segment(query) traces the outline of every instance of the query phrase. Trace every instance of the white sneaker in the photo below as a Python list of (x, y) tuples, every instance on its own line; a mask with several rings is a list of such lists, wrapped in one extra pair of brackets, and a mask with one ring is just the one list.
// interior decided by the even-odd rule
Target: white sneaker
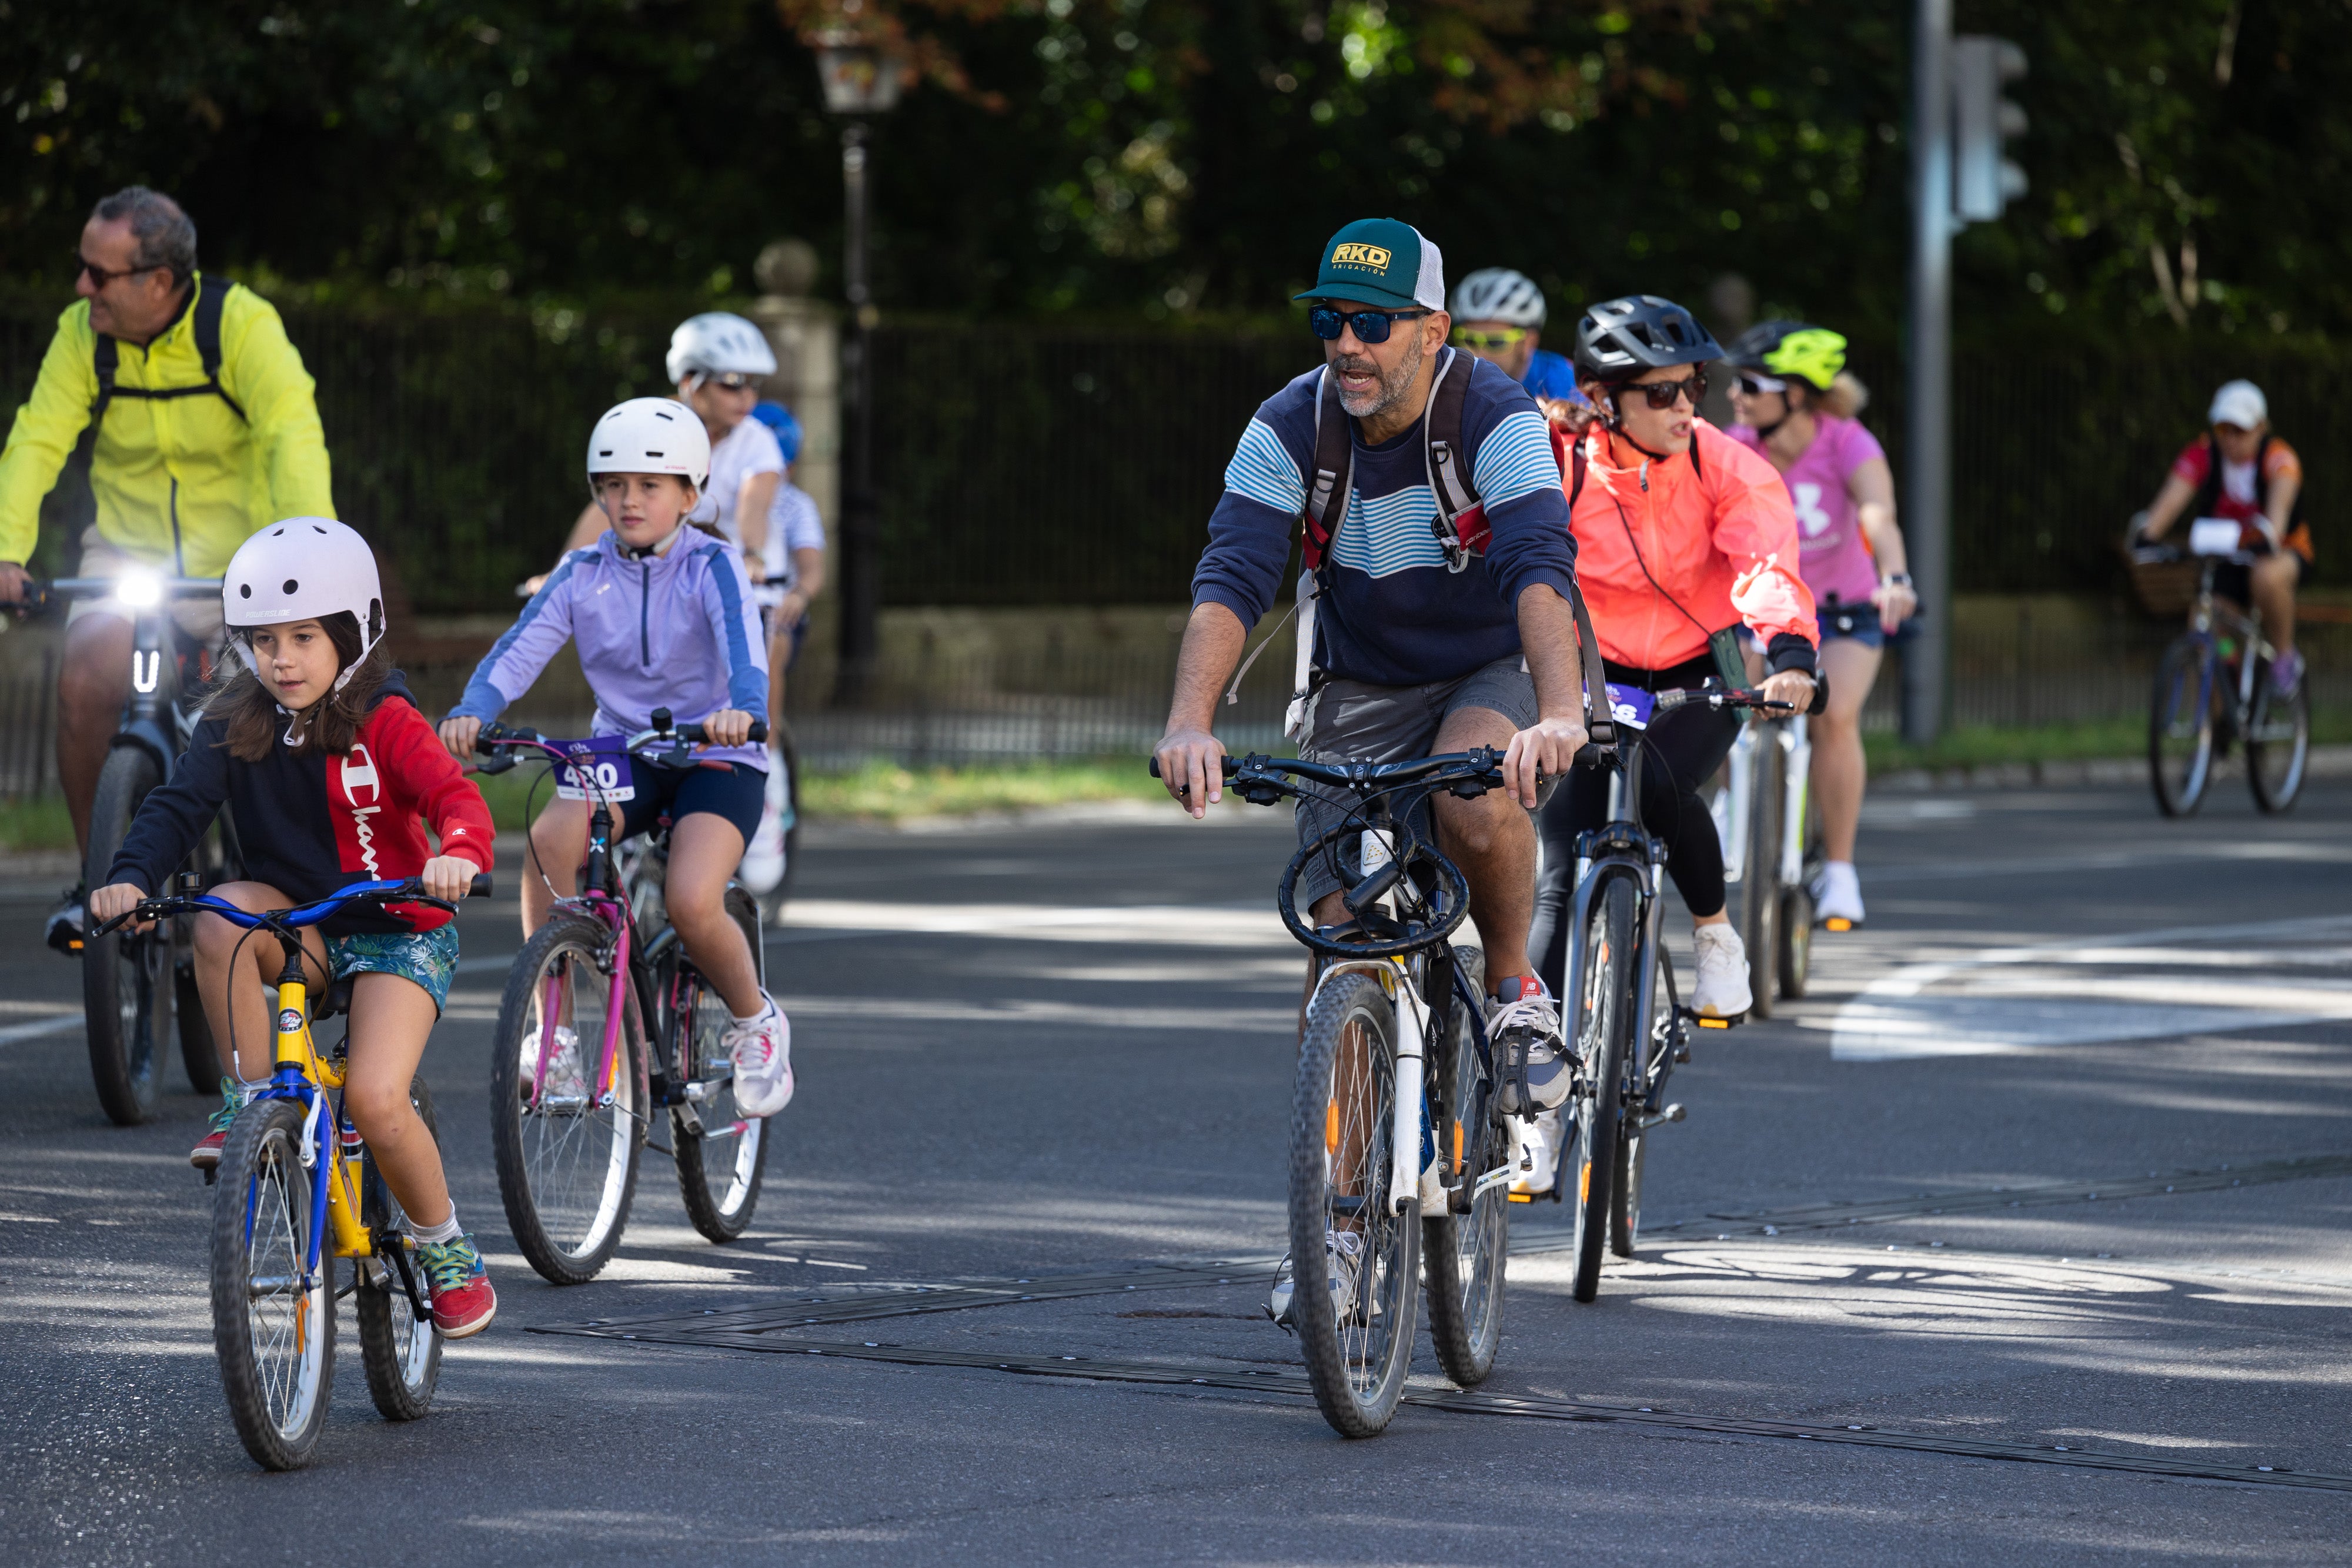
[[(1362, 1249), (1361, 1239), (1355, 1232), (1327, 1231), (1327, 1280), (1336, 1323), (1344, 1324), (1354, 1318), (1357, 1296), (1359, 1261)], [(1292, 1259), (1286, 1255), (1278, 1268), (1268, 1301), (1268, 1315), (1280, 1326), (1294, 1331), (1295, 1281)]]
[(573, 1027), (558, 1024), (552, 1031), (551, 1052), (547, 1062), (543, 1082), (540, 1078), (540, 1036), (535, 1033), (527, 1036), (522, 1043), (520, 1060), (521, 1079), (526, 1088), (538, 1083), (541, 1104), (580, 1106), (586, 1103), (588, 1091), (579, 1042)]
[(785, 834), (790, 825), (786, 819), (789, 806), (788, 781), (782, 755), (772, 753), (766, 779), (761, 818), (743, 854), (738, 876), (744, 886), (756, 895), (770, 893), (782, 882), (786, 862)]
[(1855, 867), (1852, 862), (1826, 862), (1812, 889), (1816, 920), (1825, 924), (1835, 921), (1846, 922), (1844, 928), (1859, 927), (1864, 924), (1864, 907)]
[[(1486, 1024), (1489, 1040), (1500, 1043), (1526, 1040), (1528, 1092), (1538, 1109), (1550, 1109), (1565, 1102), (1573, 1088), (1574, 1071), (1559, 1041), (1559, 1020), (1554, 1001), (1532, 976), (1503, 980), (1513, 994), (1506, 998), (1499, 990), (1491, 1000)], [(1505, 1076), (1497, 1095), (1506, 1113), (1518, 1113), (1516, 1076), (1507, 1065), (1497, 1065)]]
[(1556, 1182), (1559, 1162), (1565, 1140), (1566, 1125), (1562, 1113), (1557, 1108), (1545, 1110), (1531, 1118), (1511, 1118), (1517, 1168), (1508, 1191), (1529, 1198), (1549, 1195)]
[(1692, 995), (1692, 1007), (1703, 1018), (1735, 1019), (1745, 1015), (1752, 1006), (1748, 957), (1739, 934), (1728, 922), (1696, 926), (1694, 935), (1696, 977)]
[(769, 1117), (782, 1110), (792, 1099), (795, 1084), (790, 1060), (790, 1025), (785, 1016), (763, 992), (764, 1010), (754, 1019), (732, 1021), (722, 1038), (734, 1067), (733, 1092), (738, 1106), (748, 1118)]

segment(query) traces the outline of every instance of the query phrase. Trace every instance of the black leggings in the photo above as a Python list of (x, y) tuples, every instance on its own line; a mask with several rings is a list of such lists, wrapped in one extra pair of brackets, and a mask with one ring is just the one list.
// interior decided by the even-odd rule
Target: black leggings
[[(1691, 914), (1701, 917), (1719, 913), (1727, 904), (1722, 847), (1699, 789), (1720, 767), (1738, 738), (1742, 720), (1739, 712), (1691, 707), (1675, 710), (1643, 732), (1646, 747), (1639, 813), (1643, 827), (1669, 846), (1667, 869)], [(1528, 947), (1539, 974), (1556, 997), (1563, 994), (1578, 833), (1605, 825), (1612, 771), (1578, 767), (1544, 805), (1538, 821), (1545, 854)], [(1607, 678), (1613, 684), (1657, 691), (1696, 687), (1718, 674), (1711, 657), (1704, 656), (1666, 670), (1652, 672), (1607, 664)]]

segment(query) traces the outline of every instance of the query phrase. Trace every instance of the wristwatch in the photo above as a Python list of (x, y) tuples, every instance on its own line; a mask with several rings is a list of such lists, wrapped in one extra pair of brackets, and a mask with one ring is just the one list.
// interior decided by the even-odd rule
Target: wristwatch
[(1914, 586), (1911, 575), (1907, 572), (1899, 572), (1889, 575), (1883, 580), (1883, 586), (1892, 586), (1910, 589)]

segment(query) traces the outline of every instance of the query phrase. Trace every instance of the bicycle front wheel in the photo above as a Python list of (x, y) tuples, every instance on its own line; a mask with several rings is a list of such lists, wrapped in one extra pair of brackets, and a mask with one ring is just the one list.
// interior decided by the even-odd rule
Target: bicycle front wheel
[(313, 1214), (313, 1171), (303, 1168), (305, 1111), (298, 1102), (273, 1098), (254, 1103), (232, 1124), (219, 1164), (211, 1238), (211, 1291), (215, 1346), (224, 1388), (237, 1432), (249, 1456), (266, 1468), (285, 1471), (307, 1463), (323, 1428), (330, 1403), (335, 1324), (334, 1256), (323, 1244), (316, 1271), (304, 1277)]
[[(617, 1019), (611, 1018), (612, 981), (597, 966), (608, 936), (603, 925), (581, 915), (558, 914), (523, 947), (509, 974), (495, 1043), (491, 1095), (493, 1144), (503, 1206), (519, 1249), (538, 1272), (553, 1284), (579, 1284), (596, 1277), (618, 1243), (633, 1201), (645, 1122), (642, 1045), (626, 986)], [(613, 1061), (604, 1060), (608, 1020), (617, 1025)]]
[(1742, 939), (1748, 952), (1752, 981), (1749, 1016), (1759, 1020), (1771, 1018), (1776, 996), (1781, 901), (1780, 862), (1783, 831), (1786, 755), (1780, 744), (1780, 723), (1759, 723), (1753, 801), (1749, 814), (1749, 838), (1745, 856)]
[(1391, 1144), (1398, 1085), (1392, 1005), (1376, 977), (1354, 971), (1326, 983), (1310, 1008), (1299, 1055), (1290, 1131), (1289, 1228), (1294, 1284), (1293, 1314), (1317, 1402), (1331, 1427), (1348, 1437), (1371, 1437), (1385, 1427), (1402, 1393), (1413, 1345), (1417, 1301), (1417, 1200), (1408, 1194), (1402, 1213), (1391, 1213)]
[(1560, 1180), (1573, 1174), (1572, 1295), (1580, 1303), (1596, 1297), (1610, 1227), (1612, 1185), (1617, 1155), (1633, 974), (1634, 887), (1627, 875), (1612, 875), (1591, 908), (1585, 935), (1582, 971), (1583, 987), (1574, 1045), (1579, 1059), (1578, 1094), (1571, 1103), (1576, 1120), (1565, 1150)]
[[(88, 1047), (95, 1086), (104, 1111), (115, 1124), (134, 1126), (156, 1114), (163, 1062), (172, 1041), (176, 995), (174, 923), (160, 921), (142, 935), (128, 929), (85, 944), (82, 967)], [(102, 886), (143, 800), (163, 780), (155, 759), (140, 746), (116, 747), (104, 762), (93, 800), (84, 883), (92, 889)]]
[(2168, 644), (2160, 660), (2152, 692), (2148, 748), (2152, 787), (2162, 815), (2178, 818), (2193, 813), (2202, 802), (2214, 753), (2213, 690), (2215, 665), (2210, 646), (2198, 639), (2184, 636)]
[[(739, 1238), (751, 1220), (762, 1183), (772, 1121), (745, 1116), (735, 1101), (731, 1067), (722, 1039), (732, 1019), (729, 1008), (699, 974), (687, 968), (680, 977), (677, 1009), (671, 1021), (677, 1082), (686, 1086), (690, 1102), (672, 1110), (672, 1143), (685, 1208), (697, 1231), (720, 1244)], [(765, 985), (759, 912), (750, 894), (739, 886), (728, 889), (726, 909), (751, 945), (756, 976)]]
[(2245, 741), (2249, 782), (2257, 805), (2265, 813), (2279, 814), (2293, 808), (2305, 779), (2310, 742), (2310, 725), (2307, 680), (2299, 678), (2292, 693), (2281, 695), (2273, 683), (2267, 664), (2256, 674), (2256, 695)]
[[(418, 1314), (411, 1286), (422, 1296), (415, 1242), (404, 1228), (406, 1218), (382, 1177), (372, 1151), (364, 1158), (362, 1191), (362, 1220), (377, 1240), (376, 1257), (363, 1261), (354, 1297), (357, 1324), (368, 1388), (376, 1409), (388, 1420), (414, 1420), (426, 1414), (437, 1379), (443, 1343), (428, 1314)], [(428, 1088), (420, 1076), (412, 1080), (411, 1101), (438, 1147), (437, 1120)]]
[[(1423, 1215), (1423, 1239), (1431, 1339), (1441, 1366), (1456, 1385), (1467, 1387), (1482, 1382), (1491, 1372), (1499, 1342), (1507, 1249), (1508, 1186), (1514, 1158), (1511, 1138), (1492, 1110), (1491, 1088), (1466, 1017), (1457, 1005), (1452, 1036), (1435, 1054), (1435, 1086), (1429, 1113), (1443, 1164), (1471, 1193), (1469, 1212)], [(1475, 991), (1482, 988), (1475, 949), (1455, 950)]]

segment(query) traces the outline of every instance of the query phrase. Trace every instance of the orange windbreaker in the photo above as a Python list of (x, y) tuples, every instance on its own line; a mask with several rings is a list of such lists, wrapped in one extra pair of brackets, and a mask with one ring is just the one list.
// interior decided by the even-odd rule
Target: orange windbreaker
[[(1602, 654), (1613, 664), (1647, 670), (1665, 669), (1706, 653), (1709, 633), (1743, 621), (1769, 651), (1775, 637), (1794, 634), (1819, 648), (1814, 601), (1800, 574), (1797, 525), (1785, 482), (1766, 460), (1698, 418), (1690, 453), (1632, 468), (1616, 465), (1606, 434), (1597, 423), (1584, 438), (1585, 476), (1570, 509), (1577, 577), (1591, 612)], [(1576, 464), (1562, 449), (1563, 486), (1574, 493)]]

